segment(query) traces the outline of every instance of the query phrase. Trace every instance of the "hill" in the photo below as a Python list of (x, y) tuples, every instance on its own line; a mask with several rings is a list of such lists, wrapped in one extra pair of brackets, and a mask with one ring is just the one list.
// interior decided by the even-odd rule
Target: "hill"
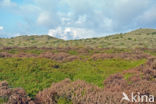
[(65, 40), (55, 38), (47, 35), (40, 35), (42, 36), (34, 35), (30, 36), (24, 35), (25, 36), (21, 36), (9, 38), (1, 38), (0, 41), (0, 46), (5, 47), (17, 47), (15, 46), (20, 47), (53, 47), (57, 46), (58, 43), (63, 43), (64, 41)]
[(98, 47), (103, 48), (155, 48), (156, 46), (156, 29), (139, 29), (131, 32), (125, 33), (123, 33), (117, 34), (104, 37), (98, 38), (85, 39), (81, 40), (74, 41), (70, 41), (71, 43), (73, 42), (73, 44), (78, 44), (84, 46)]
[(66, 41), (61, 39), (59, 39), (46, 35), (36, 36), (38, 35), (32, 36), (20, 36), (12, 38), (7, 39), (1, 38), (0, 41), (0, 46), (3, 47), (74, 47), (90, 47), (109, 48), (155, 48), (156, 46), (156, 29), (137, 29), (137, 30), (130, 32), (111, 35), (105, 37), (95, 38), (82, 39), (76, 40), (70, 40)]

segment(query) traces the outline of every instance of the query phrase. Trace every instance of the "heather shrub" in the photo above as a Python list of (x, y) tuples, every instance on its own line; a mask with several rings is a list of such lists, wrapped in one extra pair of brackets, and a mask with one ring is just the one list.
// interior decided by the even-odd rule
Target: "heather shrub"
[(24, 53), (20, 53), (12, 55), (12, 57), (22, 57), (23, 58), (24, 57), (29, 58), (33, 57), (37, 57), (37, 55), (33, 54), (28, 53), (30, 54)]
[(57, 92), (57, 96), (63, 96), (67, 99), (70, 99), (72, 104), (104, 104), (108, 103), (110, 104), (114, 104), (118, 103), (119, 104), (122, 97), (122, 93), (112, 92), (105, 90), (99, 88), (93, 85), (87, 83), (83, 81), (77, 80), (79, 81), (72, 82), (68, 79), (65, 80), (58, 83), (52, 84), (53, 85), (49, 88), (42, 91), (38, 93), (36, 97), (36, 101), (40, 101), (36, 103), (39, 104), (54, 104), (59, 102), (55, 100), (57, 99), (53, 99), (53, 97)]
[(0, 81), (0, 103), (15, 104), (34, 104), (34, 102), (29, 98), (31, 97), (28, 97), (26, 93), (23, 89), (19, 88), (9, 88), (8, 83), (6, 81), (2, 81), (1, 83)]
[[(155, 92), (156, 87), (156, 83), (154, 82), (143, 80), (141, 80), (139, 81), (123, 87), (124, 88), (120, 87), (120, 90), (115, 90), (117, 91), (111, 90), (110, 91), (107, 87), (103, 89), (91, 84), (89, 84), (84, 81), (82, 81), (78, 80), (73, 82), (69, 79), (66, 79), (57, 83), (53, 83), (50, 88), (45, 89), (37, 94), (34, 101), (33, 101), (28, 97), (26, 95), (23, 89), (11, 89), (10, 88), (11, 92), (8, 98), (8, 104), (18, 104), (16, 103), (23, 104), (104, 104), (102, 103), (107, 104), (129, 104), (129, 102), (123, 101), (121, 103), (121, 98), (123, 97), (122, 92), (124, 92), (128, 95), (131, 95), (132, 91), (135, 95), (136, 94), (139, 92), (140, 95), (152, 95), (156, 96), (156, 90)], [(113, 75), (109, 78), (111, 79), (118, 78), (115, 80), (122, 80), (123, 78), (121, 75), (117, 74), (118, 75)], [(9, 85), (5, 82), (4, 81), (1, 85), (5, 86)], [(106, 83), (110, 85), (108, 86), (112, 86), (115, 84), (111, 83)], [(119, 84), (118, 84), (119, 86), (121, 85)]]
[(126, 86), (127, 88), (128, 84), (126, 80), (125, 81), (123, 76), (119, 74), (114, 74), (116, 75), (112, 75), (104, 81), (105, 89), (109, 90), (113, 92), (117, 92), (122, 91)]
[(141, 67), (140, 72), (141, 70), (144, 74), (143, 78), (147, 80), (152, 80), (156, 78), (156, 72), (155, 68), (156, 62), (156, 58), (150, 57), (146, 63)]
[(141, 59), (145, 59), (149, 56), (148, 55), (141, 53), (137, 52), (139, 53), (135, 52), (130, 53), (126, 52), (128, 53), (97, 53), (92, 55), (91, 58), (92, 59), (96, 60), (100, 59), (104, 59), (117, 58), (121, 59), (134, 60)]
[(6, 52), (0, 52), (0, 58), (9, 57), (10, 57), (12, 56), (13, 55)]
[(142, 80), (141, 75), (132, 75), (134, 76), (130, 76), (127, 80), (130, 84), (133, 83), (137, 82), (141, 80)]

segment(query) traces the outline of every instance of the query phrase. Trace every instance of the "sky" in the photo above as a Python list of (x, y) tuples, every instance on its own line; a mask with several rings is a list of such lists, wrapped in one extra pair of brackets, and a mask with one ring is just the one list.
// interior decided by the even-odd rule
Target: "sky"
[(116, 33), (121, 33), (129, 31), (140, 28), (156, 28), (156, 0), (0, 0), (0, 37), (13, 37), (23, 35), (48, 35), (59, 38), (67, 40), (74, 39), (89, 38), (96, 37), (100, 37)]

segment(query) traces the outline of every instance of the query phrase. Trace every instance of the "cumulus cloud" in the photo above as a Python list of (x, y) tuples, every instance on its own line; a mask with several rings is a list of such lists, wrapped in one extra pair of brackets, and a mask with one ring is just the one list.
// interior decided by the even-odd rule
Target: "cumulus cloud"
[(5, 28), (3, 26), (0, 26), (0, 31), (1, 31)]
[(59, 27), (55, 29), (50, 29), (48, 35), (55, 37), (57, 37), (65, 40), (78, 39), (86, 38), (90, 38), (94, 36), (95, 36), (96, 33), (94, 31), (81, 28), (66, 27), (65, 28)]

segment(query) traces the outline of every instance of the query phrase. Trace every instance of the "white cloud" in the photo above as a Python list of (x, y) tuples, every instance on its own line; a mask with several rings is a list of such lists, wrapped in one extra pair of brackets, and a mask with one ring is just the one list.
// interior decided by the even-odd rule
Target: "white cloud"
[(49, 23), (51, 19), (51, 16), (49, 12), (42, 12), (41, 14), (40, 12), (39, 18), (38, 16), (37, 22), (42, 25), (44, 25)]
[(42, 11), (41, 8), (35, 5), (29, 4), (25, 5), (20, 5), (19, 8), (18, 12), (22, 13), (23, 15), (30, 14), (38, 14)]
[(96, 33), (94, 31), (85, 29), (83, 28), (77, 28), (69, 27), (61, 28), (63, 27), (59, 27), (55, 29), (50, 29), (48, 35), (59, 38), (67, 40), (74, 39), (89, 38), (93, 37), (93, 35), (94, 37)]
[[(30, 32), (39, 33), (43, 30), (44, 32), (41, 33), (48, 32), (49, 30), (49, 34), (56, 37), (60, 37), (64, 39), (76, 39), (83, 38), (94, 37), (108, 33), (113, 33), (126, 31), (132, 28), (136, 28), (144, 26), (155, 26), (156, 22), (156, 12), (155, 14), (156, 8), (155, 10), (156, 5), (153, 5), (156, 3), (155, 0), (97, 0), (42, 0), (28, 0), (28, 2), (25, 0), (22, 1), (27, 3), (26, 4), (22, 4), (16, 3), (16, 0), (0, 0), (0, 8), (2, 7), (6, 7), (7, 10), (10, 9), (10, 11), (17, 14), (16, 16), (20, 16), (23, 20), (18, 20), (23, 24), (27, 26), (19, 26), (16, 31), (23, 34), (26, 34)], [(23, 29), (19, 28), (22, 27)]]
[(3, 26), (0, 26), (0, 31), (1, 31), (5, 28)]
[(153, 7), (144, 12), (142, 15), (137, 18), (137, 19), (139, 22), (139, 24), (149, 26), (151, 25), (152, 26), (150, 27), (155, 26), (156, 22), (156, 12), (155, 14), (156, 10), (156, 6), (154, 7)]
[(41, 26), (45, 26), (47, 28), (52, 28), (57, 26), (60, 22), (60, 21), (59, 17), (55, 14), (52, 13), (48, 11), (44, 11), (40, 13), (37, 19), (37, 24), (39, 24)]
[(11, 0), (1, 0), (0, 3), (0, 7), (16, 7), (17, 6), (16, 3), (11, 2)]
[(85, 23), (87, 19), (87, 16), (85, 15), (81, 15), (83, 16), (79, 16), (78, 21), (77, 19), (76, 24), (79, 24), (77, 25)]

